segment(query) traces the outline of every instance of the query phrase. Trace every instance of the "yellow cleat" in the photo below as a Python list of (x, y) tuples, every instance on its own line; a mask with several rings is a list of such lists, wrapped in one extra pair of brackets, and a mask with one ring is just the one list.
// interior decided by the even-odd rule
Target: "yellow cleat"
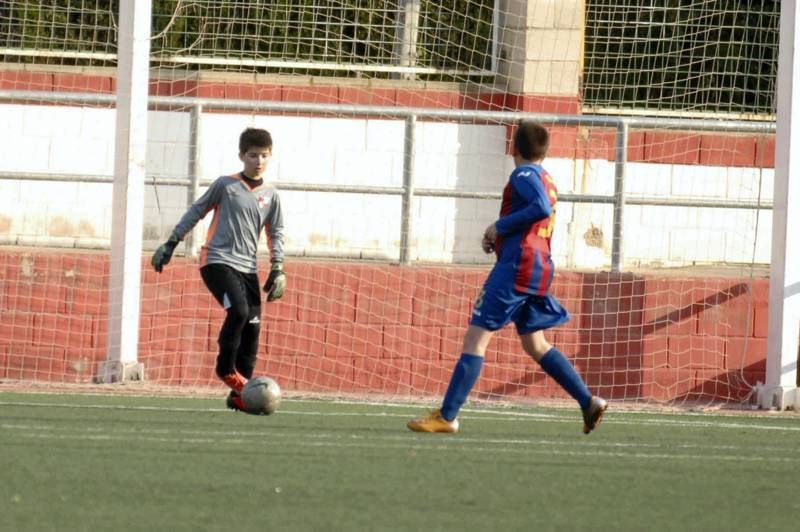
[(588, 434), (598, 426), (601, 422), (608, 405), (606, 401), (596, 396), (592, 396), (590, 404), (587, 408), (582, 411), (584, 423), (583, 432), (584, 434)]
[(423, 417), (412, 420), (407, 423), (407, 427), (411, 430), (417, 432), (440, 433), (454, 433), (458, 432), (459, 426), (458, 418), (449, 421), (443, 418), (440, 411), (438, 409)]

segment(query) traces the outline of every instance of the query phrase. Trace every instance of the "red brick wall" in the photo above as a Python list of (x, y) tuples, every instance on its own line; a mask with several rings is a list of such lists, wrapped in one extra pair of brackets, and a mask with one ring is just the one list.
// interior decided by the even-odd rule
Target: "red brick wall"
[[(263, 306), (258, 372), (275, 376), (289, 390), (438, 395), (444, 391), (457, 356), (473, 300), (488, 268), (412, 267), (378, 264), (291, 260), (286, 267), (290, 287), (282, 301)], [(571, 358), (592, 389), (608, 397), (665, 400), (688, 398), (721, 399), (745, 397), (755, 380), (764, 380), (765, 367), (768, 279), (662, 277), (627, 274), (560, 272), (556, 277), (552, 291), (574, 316), (569, 323), (550, 332), (549, 339)], [(108, 263), (107, 254), (0, 248), (0, 379), (32, 379), (65, 382), (90, 382), (98, 362), (106, 356)], [(139, 354), (149, 381), (167, 385), (219, 385), (213, 373), (217, 333), (223, 314), (203, 286), (195, 265), (177, 257), (160, 276), (143, 267)], [(506, 328), (492, 342), (476, 393), (485, 396), (563, 397), (563, 393), (520, 349), (512, 326)]]

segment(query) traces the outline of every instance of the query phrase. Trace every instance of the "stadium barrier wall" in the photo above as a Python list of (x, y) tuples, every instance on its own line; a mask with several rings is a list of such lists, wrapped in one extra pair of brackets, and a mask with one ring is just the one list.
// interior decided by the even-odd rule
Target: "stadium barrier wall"
[[(760, 227), (753, 246), (737, 236), (751, 229), (770, 206), (774, 170), (766, 166), (774, 159), (771, 136), (706, 134), (647, 130), (630, 132), (624, 189), (627, 196), (623, 225), (615, 223), (617, 210), (610, 204), (561, 202), (553, 254), (559, 267), (595, 269), (614, 267), (615, 246), (622, 250), (623, 267), (667, 267), (699, 264), (769, 262), (770, 246), (769, 217)], [(75, 248), (103, 248), (109, 245), (111, 224), (110, 183), (28, 182), (25, 173), (107, 176), (112, 173), (114, 109), (24, 104), (0, 104), (0, 117), (13, 126), (1, 137), (4, 165), (0, 187), (0, 243)], [(267, 177), (280, 183), (400, 187), (402, 176), (403, 121), (374, 119), (203, 112), (198, 155), (199, 174), (206, 180), (241, 168), (233, 147), (239, 131), (248, 124), (266, 127), (276, 133), (278, 150)], [(292, 225), (286, 240), (287, 253), (298, 256), (322, 256), (392, 260), (403, 252), (399, 196), (316, 193), (298, 188), (284, 192), (287, 219)], [(467, 192), (500, 191), (513, 165), (507, 151), (509, 127), (500, 125), (419, 121), (416, 128), (414, 187)], [(164, 239), (186, 208), (186, 187), (161, 184), (173, 177), (186, 178), (190, 151), (190, 112), (153, 110), (149, 115), (148, 174), (158, 185), (146, 186), (144, 237), (146, 247), (154, 247)], [(419, 197), (415, 216), (412, 261), (483, 264), (487, 261), (475, 240), (497, 212), (497, 200)], [(553, 154), (545, 162), (561, 192), (606, 196), (615, 192), (614, 131), (609, 129), (553, 127)], [(670, 207), (669, 201), (698, 199), (741, 205), (720, 216), (717, 207)], [(416, 94), (421, 101), (446, 105), (422, 89)], [(666, 204), (658, 207), (635, 204), (637, 197)], [(696, 219), (697, 226), (687, 228), (675, 221), (684, 218)], [(306, 94), (295, 86), (292, 91), (275, 97)], [(360, 217), (340, 215), (351, 212), (364, 213)], [(340, 95), (348, 87), (331, 87)], [(512, 95), (494, 95), (506, 102)], [(363, 217), (376, 221), (365, 227)], [(339, 208), (329, 209), (332, 200)]]
[[(330, 85), (311, 79), (293, 79), (291, 83), (234, 81), (186, 79), (172, 81), (158, 78), (150, 80), (150, 94), (161, 96), (184, 96), (252, 100), (411, 107), (437, 107), (451, 109), (467, 109), (536, 112), (559, 114), (581, 114), (580, 100), (577, 96), (539, 95), (495, 91), (466, 94), (454, 89), (448, 89), (448, 84), (418, 83), (404, 87), (396, 80), (385, 86), (374, 84), (358, 85), (349, 80), (345, 83)], [(700, 135), (681, 132), (632, 132), (629, 138), (628, 161), (735, 167), (774, 168), (775, 136), (707, 134)], [(68, 72), (7, 69), (0, 71), (0, 89), (16, 90), (113, 94), (117, 91), (115, 75)], [(552, 138), (550, 157), (565, 158), (614, 160), (614, 132), (602, 132), (602, 142), (592, 138), (580, 143), (573, 128), (556, 128)], [(226, 78), (235, 80), (237, 76), (228, 74)]]
[[(282, 301), (262, 306), (262, 332), (257, 373), (274, 375), (288, 391), (378, 394), (396, 396), (441, 395), (457, 358), (472, 302), (487, 274), (487, 267), (403, 267), (390, 264), (289, 260), (286, 267), (290, 287)], [(715, 399), (746, 399), (753, 383), (764, 380), (767, 337), (768, 279), (688, 277), (562, 271), (556, 275), (552, 291), (574, 316), (569, 323), (553, 330), (548, 338), (574, 361), (589, 385), (610, 397), (646, 400)], [(0, 379), (81, 383), (92, 382), (98, 361), (106, 360), (109, 256), (100, 253), (0, 248)], [(168, 386), (220, 386), (213, 372), (217, 333), (224, 313), (205, 290), (194, 262), (177, 256), (160, 276), (143, 264), (139, 359), (144, 365), (147, 382)], [(512, 326), (504, 328), (489, 348), (486, 368), (476, 388), (476, 396), (499, 397), (564, 398), (563, 394), (521, 350)]]

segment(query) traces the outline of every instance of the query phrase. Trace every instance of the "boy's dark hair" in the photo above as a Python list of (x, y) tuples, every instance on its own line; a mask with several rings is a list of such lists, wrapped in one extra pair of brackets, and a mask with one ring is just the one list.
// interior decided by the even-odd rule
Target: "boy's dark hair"
[(533, 161), (544, 159), (549, 146), (549, 134), (546, 128), (536, 122), (528, 121), (520, 121), (514, 136), (514, 142), (516, 151), (523, 159)]
[(273, 144), (271, 136), (269, 132), (263, 129), (253, 128), (247, 128), (241, 133), (239, 141), (239, 153), (246, 153), (249, 149), (254, 147), (259, 148), (266, 148), (271, 149)]

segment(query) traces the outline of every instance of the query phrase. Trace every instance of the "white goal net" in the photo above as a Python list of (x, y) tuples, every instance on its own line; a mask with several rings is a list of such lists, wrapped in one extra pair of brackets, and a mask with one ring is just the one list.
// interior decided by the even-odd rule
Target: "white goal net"
[[(544, 165), (555, 179), (560, 195), (553, 245), (556, 273), (552, 292), (571, 313), (571, 322), (550, 332), (549, 339), (570, 358), (594, 392), (612, 399), (649, 402), (744, 401), (764, 374), (774, 150), (775, 89), (779, 3), (686, 1), (667, 8), (610, 0), (302, 1), (269, 2), (152, 0), (141, 288), (137, 354), (146, 382), (165, 387), (189, 386), (221, 393), (223, 386), (214, 373), (218, 333), (224, 314), (200, 280), (197, 253), (211, 217), (204, 219), (161, 274), (153, 273), (148, 260), (195, 198), (217, 177), (241, 171), (237, 137), (246, 126), (269, 129), (275, 142), (267, 179), (277, 184), (284, 209), (287, 291), (282, 301), (263, 304), (257, 373), (276, 377), (286, 392), (349, 394), (405, 399), (441, 396), (459, 353), (473, 303), (493, 261), (479, 246), (484, 228), (498, 218), (501, 192), (513, 167), (509, 143), (519, 118), (538, 120), (550, 128), (551, 147)], [(11, 0), (0, 5), (0, 198), (0, 378), (2, 382), (91, 383), (108, 355), (109, 284), (113, 186), (119, 26), (117, 2)], [(475, 397), (506, 400), (564, 398), (563, 392), (522, 350), (512, 326), (493, 340)], [(262, 241), (261, 280), (266, 275), (268, 246)]]

